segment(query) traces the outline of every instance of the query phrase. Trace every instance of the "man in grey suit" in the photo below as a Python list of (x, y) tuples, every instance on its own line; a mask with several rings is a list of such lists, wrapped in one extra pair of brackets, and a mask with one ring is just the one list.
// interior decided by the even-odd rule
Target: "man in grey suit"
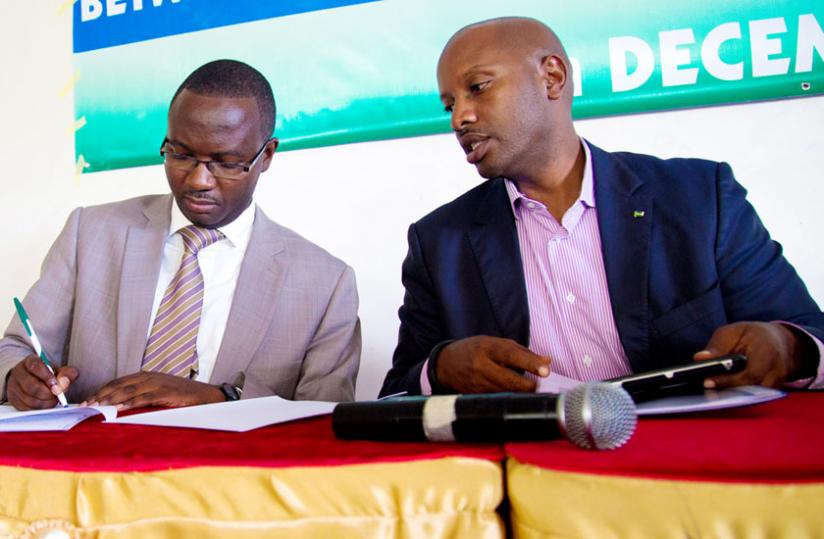
[(275, 101), (269, 84), (259, 72), (240, 62), (220, 60), (199, 67), (183, 83), (171, 101), (167, 132), (161, 150), (172, 195), (152, 195), (73, 211), (44, 262), (40, 277), (23, 300), (44, 348), (57, 370), (53, 377), (35, 355), (18, 319), (13, 319), (0, 343), (0, 398), (21, 409), (54, 407), (58, 393), (65, 392), (70, 402), (112, 404), (124, 409), (146, 406), (183, 406), (243, 398), (278, 395), (287, 399), (352, 400), (361, 347), (356, 285), (352, 269), (320, 248), (270, 220), (251, 202), (259, 175), (268, 168), (279, 141), (274, 137)]

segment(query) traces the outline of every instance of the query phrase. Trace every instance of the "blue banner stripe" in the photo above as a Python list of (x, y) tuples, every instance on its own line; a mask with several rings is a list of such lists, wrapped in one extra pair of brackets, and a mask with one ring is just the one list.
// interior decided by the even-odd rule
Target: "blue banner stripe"
[(77, 0), (74, 4), (73, 49), (76, 53), (142, 41), (151, 39), (241, 23), (345, 6), (376, 2), (381, 0), (271, 0), (267, 1), (253, 0)]

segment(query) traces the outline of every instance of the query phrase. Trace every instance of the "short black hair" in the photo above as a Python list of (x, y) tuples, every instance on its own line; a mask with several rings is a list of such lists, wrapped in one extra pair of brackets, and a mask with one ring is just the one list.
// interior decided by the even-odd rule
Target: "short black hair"
[(276, 107), (274, 96), (270, 85), (266, 78), (257, 70), (245, 63), (239, 61), (227, 59), (221, 59), (204, 64), (191, 73), (183, 82), (175, 93), (171, 101), (170, 106), (184, 89), (197, 94), (212, 97), (223, 97), (234, 98), (253, 97), (256, 101), (261, 120), (263, 135), (268, 140), (273, 134), (275, 125)]

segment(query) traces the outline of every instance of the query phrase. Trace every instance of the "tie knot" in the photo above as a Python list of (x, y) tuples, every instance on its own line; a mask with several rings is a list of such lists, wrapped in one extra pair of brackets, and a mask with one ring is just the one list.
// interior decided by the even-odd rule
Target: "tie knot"
[(196, 255), (202, 249), (224, 238), (224, 234), (218, 230), (199, 227), (194, 225), (190, 225), (182, 228), (178, 231), (184, 242), (185, 248)]

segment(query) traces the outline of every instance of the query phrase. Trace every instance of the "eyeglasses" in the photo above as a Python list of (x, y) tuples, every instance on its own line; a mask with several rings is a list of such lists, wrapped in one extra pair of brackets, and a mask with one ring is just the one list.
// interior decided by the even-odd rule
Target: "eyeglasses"
[(257, 162), (266, 147), (273, 139), (268, 139), (260, 148), (253, 157), (249, 163), (235, 163), (212, 160), (201, 160), (189, 155), (177, 153), (172, 145), (169, 142), (165, 137), (160, 149), (160, 154), (164, 159), (164, 163), (168, 166), (176, 170), (190, 172), (202, 163), (214, 177), (229, 180), (238, 180), (245, 176)]

